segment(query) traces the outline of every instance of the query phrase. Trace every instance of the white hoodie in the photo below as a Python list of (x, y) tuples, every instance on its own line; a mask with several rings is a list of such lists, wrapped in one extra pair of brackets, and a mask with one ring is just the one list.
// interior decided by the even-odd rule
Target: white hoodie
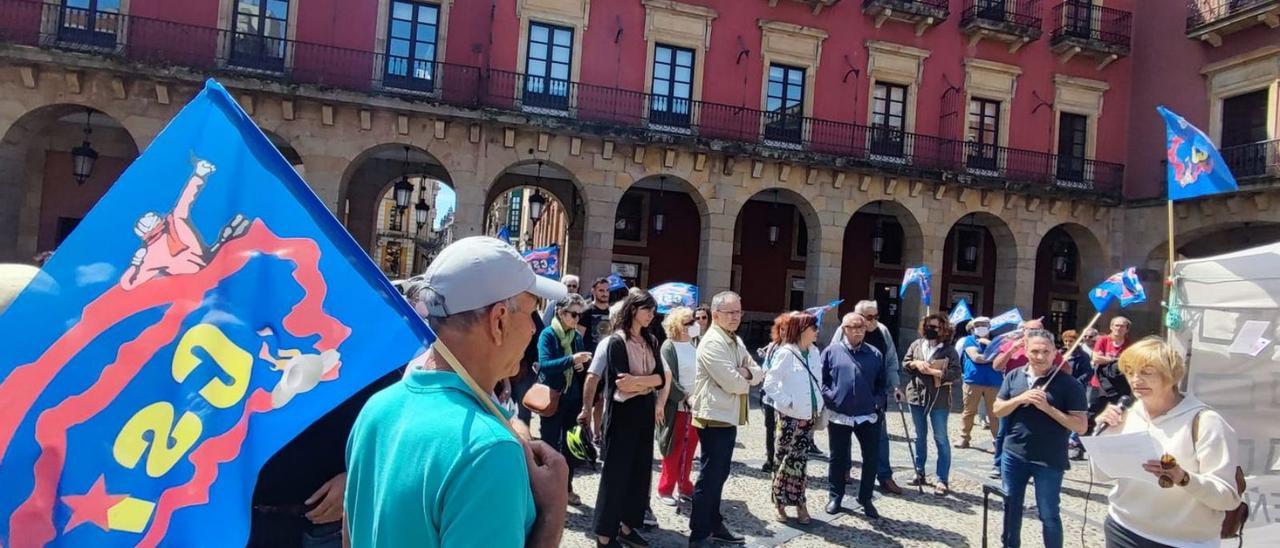
[[(1152, 481), (1108, 477), (1095, 466), (1093, 473), (1104, 481), (1115, 481), (1116, 485), (1109, 495), (1109, 514), (1118, 524), (1152, 541), (1179, 547), (1219, 546), (1220, 527), (1226, 511), (1238, 506), (1242, 499), (1234, 486), (1237, 463), (1237, 433), (1218, 413), (1191, 395), (1186, 395), (1182, 402), (1165, 414), (1152, 421), (1140, 400), (1128, 413), (1120, 433), (1148, 431), (1190, 476), (1190, 483), (1184, 487), (1162, 488)], [(1198, 432), (1193, 442), (1191, 427), (1199, 413)]]
[(817, 381), (821, 380), (822, 371), (819, 357), (820, 353), (815, 347), (809, 350), (807, 363), (801, 359), (802, 353), (798, 347), (792, 344), (787, 344), (775, 351), (772, 358), (773, 362), (766, 373), (763, 388), (766, 395), (772, 399), (774, 408), (780, 413), (788, 417), (801, 420), (812, 420), (815, 409), (820, 412), (824, 406), (821, 388)]

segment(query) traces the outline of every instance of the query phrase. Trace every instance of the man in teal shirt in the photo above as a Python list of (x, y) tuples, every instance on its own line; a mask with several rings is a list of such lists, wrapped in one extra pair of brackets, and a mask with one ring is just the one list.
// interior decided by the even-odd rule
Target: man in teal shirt
[(458, 241), (443, 251), (424, 275), (405, 294), (485, 395), (477, 395), (434, 348), (409, 367), (405, 379), (372, 397), (358, 416), (348, 441), (345, 507), (349, 542), (354, 547), (445, 546), (558, 547), (566, 520), (567, 468), (563, 458), (546, 444), (518, 438), (507, 416), (496, 417), (482, 398), (492, 398), (493, 389), (500, 380), (514, 375), (534, 328), (531, 314), (538, 298), (558, 300), (567, 294), (563, 284), (536, 276), (514, 249), (494, 238), (474, 237)]

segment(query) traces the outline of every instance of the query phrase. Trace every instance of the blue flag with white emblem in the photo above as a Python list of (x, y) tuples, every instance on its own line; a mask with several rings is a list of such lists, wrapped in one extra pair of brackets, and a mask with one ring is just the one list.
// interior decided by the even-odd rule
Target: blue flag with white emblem
[(1206, 134), (1179, 115), (1159, 105), (1157, 109), (1166, 124), (1166, 144), (1168, 199), (1176, 201), (1237, 190), (1237, 183), (1219, 152)]
[(696, 285), (678, 282), (668, 282), (652, 288), (649, 290), (651, 294), (658, 303), (657, 312), (663, 314), (669, 313), (672, 308), (679, 307), (697, 308), (699, 301), (699, 291)]
[(1120, 303), (1121, 309), (1136, 303), (1145, 302), (1146, 298), (1145, 290), (1136, 272), (1136, 268), (1131, 267), (1110, 276), (1092, 289), (1089, 293), (1089, 297), (1097, 312), (1101, 313), (1108, 307), (1113, 299)]
[(956, 304), (950, 312), (949, 319), (949, 323), (954, 326), (973, 318), (970, 308), (966, 300), (962, 298)]
[(928, 265), (921, 265), (923, 266), (906, 269), (899, 291), (899, 298), (904, 297), (909, 287), (915, 285), (920, 288), (922, 303), (926, 306), (930, 306), (931, 302), (931, 290), (930, 281), (931, 273)]
[(113, 185), (0, 319), (0, 332), (10, 334), (0, 355), (0, 530), (0, 545), (15, 548), (34, 546), (243, 546), (248, 538), (251, 498), (259, 470), (269, 457), (311, 423), (368, 384), (414, 358), (432, 339), (430, 332), (362, 250), (223, 87), (211, 80)]

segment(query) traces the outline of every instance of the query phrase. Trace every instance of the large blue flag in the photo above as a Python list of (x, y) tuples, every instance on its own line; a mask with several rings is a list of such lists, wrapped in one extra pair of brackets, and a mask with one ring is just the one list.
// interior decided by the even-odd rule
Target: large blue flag
[(1111, 275), (1090, 291), (1089, 297), (1097, 312), (1101, 313), (1108, 307), (1112, 300), (1117, 300), (1123, 308), (1135, 303), (1145, 302), (1146, 298), (1145, 290), (1136, 272), (1136, 268), (1130, 267), (1122, 271)]
[(1025, 320), (1019, 311), (1016, 307), (992, 318), (991, 323), (990, 332), (992, 336), (1015, 329)]
[(560, 247), (556, 244), (549, 246), (530, 250), (522, 254), (525, 260), (531, 267), (536, 274), (555, 280), (559, 280), (561, 276), (559, 261), (559, 255)]
[(0, 333), (7, 333), (0, 362), (0, 545), (17, 548), (50, 544), (68, 546), (243, 545), (248, 537), (251, 499), (258, 471), (268, 458), (312, 422), (363, 387), (419, 354), (431, 338), (429, 330), (223, 87), (210, 81), (117, 181), (43, 268), (51, 282), (28, 287), (0, 318)]
[(913, 285), (919, 286), (921, 293), (921, 300), (925, 306), (930, 306), (931, 302), (930, 271), (927, 265), (923, 265), (919, 267), (906, 269), (899, 291), (899, 296), (901, 299), (905, 295), (908, 288)]
[(678, 282), (668, 282), (652, 288), (648, 290), (658, 303), (657, 313), (666, 314), (676, 307), (696, 308), (699, 303), (699, 290), (696, 285)]
[(1180, 116), (1162, 106), (1156, 108), (1166, 122), (1166, 142), (1168, 199), (1176, 201), (1237, 190), (1238, 186), (1226, 163), (1207, 135)]

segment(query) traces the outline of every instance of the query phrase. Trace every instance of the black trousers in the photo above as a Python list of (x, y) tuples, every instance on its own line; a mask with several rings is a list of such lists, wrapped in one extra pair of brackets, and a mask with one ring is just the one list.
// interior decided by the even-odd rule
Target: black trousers
[(593, 530), (599, 536), (614, 538), (618, 535), (621, 523), (634, 530), (643, 526), (644, 513), (648, 505), (652, 476), (654, 445), (655, 395), (636, 396), (624, 403), (607, 400), (603, 426), (602, 465), (595, 511), (593, 519)]
[(1139, 535), (1115, 522), (1109, 515), (1105, 520), (1104, 531), (1106, 548), (1173, 548), (1173, 547), (1153, 541)]
[(776, 452), (775, 443), (775, 439), (777, 432), (777, 417), (775, 409), (768, 404), (762, 402), (762, 409), (764, 414), (766, 461), (771, 464), (775, 462)]
[(569, 468), (568, 479), (568, 492), (573, 493), (572, 482), (574, 474), (574, 469), (578, 463), (569, 452), (567, 442), (567, 433), (576, 426), (576, 419), (582, 408), (582, 402), (570, 400), (562, 396), (557, 413), (550, 417), (543, 417), (541, 421), (540, 434), (541, 440), (550, 445), (565, 458)]
[(699, 433), (701, 468), (694, 490), (690, 521), (690, 542), (705, 540), (715, 532), (724, 528), (721, 507), (723, 488), (729, 476), (736, 439), (737, 426), (730, 427), (712, 427), (700, 429)]
[(832, 422), (828, 424), (830, 445), (829, 485), (828, 492), (831, 498), (842, 498), (846, 491), (846, 482), (851, 466), (852, 437), (856, 437), (859, 443), (862, 464), (857, 502), (864, 504), (872, 500), (877, 472), (879, 465), (880, 421), (886, 420), (883, 413), (878, 413), (876, 422), (864, 422), (854, 427), (850, 427)]

